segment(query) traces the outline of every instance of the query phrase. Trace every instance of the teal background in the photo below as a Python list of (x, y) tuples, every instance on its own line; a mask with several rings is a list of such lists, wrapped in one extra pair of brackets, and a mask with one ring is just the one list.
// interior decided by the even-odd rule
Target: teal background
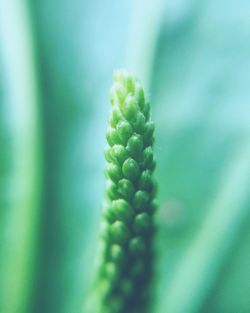
[(41, 1), (0, 0), (0, 248), (0, 312), (10, 313), (51, 312), (66, 313), (83, 312), (94, 275), (104, 186), (104, 160), (105, 132), (109, 107), (109, 89), (112, 83), (112, 73), (115, 68), (126, 68), (141, 79), (152, 105), (152, 115), (156, 125), (156, 138), (155, 151), (157, 162), (156, 177), (159, 188), (158, 194), (159, 208), (156, 219), (158, 230), (156, 241), (157, 257), (155, 287), (155, 313), (248, 313), (250, 309), (250, 109), (249, 77), (250, 69), (250, 3), (245, 0), (231, 0), (125, 1), (45, 0)]

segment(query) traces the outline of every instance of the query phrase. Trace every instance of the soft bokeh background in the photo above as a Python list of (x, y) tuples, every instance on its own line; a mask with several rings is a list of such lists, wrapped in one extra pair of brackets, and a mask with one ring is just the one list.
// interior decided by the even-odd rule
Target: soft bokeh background
[(158, 233), (156, 242), (158, 254), (154, 313), (250, 313), (250, 87), (250, 2), (246, 0), (168, 0), (129, 0), (123, 1), (99, 0), (40, 0), (36, 1), (14, 0), (0, 0), (0, 312), (7, 313), (63, 313), (82, 312), (95, 270), (94, 264), (97, 247), (104, 179), (103, 175), (105, 136), (109, 106), (108, 94), (114, 68), (126, 67), (142, 80), (152, 104), (152, 110), (157, 129), (155, 150), (157, 161), (156, 177), (159, 187)]

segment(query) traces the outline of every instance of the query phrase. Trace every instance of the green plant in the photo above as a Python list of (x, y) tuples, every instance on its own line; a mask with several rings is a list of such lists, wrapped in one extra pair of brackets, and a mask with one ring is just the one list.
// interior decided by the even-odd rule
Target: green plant
[(144, 93), (141, 83), (125, 71), (116, 71), (114, 75), (114, 84), (111, 90), (111, 102), (112, 106), (107, 133), (108, 146), (105, 151), (107, 184), (106, 185), (106, 198), (103, 211), (102, 249), (101, 260), (98, 274), (96, 291), (99, 304), (98, 312), (107, 313), (120, 312), (146, 312), (149, 306), (150, 290), (150, 283), (152, 278), (153, 242), (154, 227), (153, 218), (155, 207), (154, 199), (155, 195), (155, 185), (152, 175), (155, 165), (152, 147), (154, 139), (154, 124), (151, 120), (149, 102), (145, 100)]

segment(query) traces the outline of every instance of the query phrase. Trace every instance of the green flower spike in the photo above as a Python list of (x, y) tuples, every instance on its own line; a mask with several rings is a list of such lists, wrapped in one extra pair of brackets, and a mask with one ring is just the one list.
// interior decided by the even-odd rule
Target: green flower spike
[(153, 217), (155, 209), (154, 199), (155, 195), (155, 185), (152, 175), (155, 165), (152, 147), (154, 140), (154, 124), (151, 120), (149, 102), (145, 101), (144, 93), (141, 83), (125, 71), (115, 71), (114, 80), (110, 98), (112, 107), (109, 120), (109, 126), (106, 134), (108, 145), (105, 151), (106, 165), (105, 169), (107, 178), (106, 187), (106, 198), (103, 210), (102, 251), (97, 281), (98, 313), (144, 313), (148, 311), (150, 294), (150, 282), (152, 278), (153, 244), (153, 236), (154, 230)]

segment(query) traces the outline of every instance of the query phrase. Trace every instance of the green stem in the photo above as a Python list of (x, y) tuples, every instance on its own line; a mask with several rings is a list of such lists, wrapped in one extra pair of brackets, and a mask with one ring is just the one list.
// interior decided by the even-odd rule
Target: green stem
[[(20, 313), (28, 311), (28, 304), (32, 289), (36, 250), (39, 210), (41, 198), (41, 139), (40, 126), (38, 117), (39, 113), (39, 103), (36, 81), (33, 47), (30, 20), (26, 1), (18, 0), (0, 0), (0, 53), (2, 61), (3, 98), (1, 102), (1, 119), (5, 124), (0, 133), (3, 144), (1, 148), (1, 157), (6, 163), (2, 165), (4, 175), (1, 175), (1, 185), (5, 191), (0, 200), (1, 208), (0, 214), (1, 226), (0, 235), (1, 239), (0, 260), (0, 292), (1, 296), (0, 311), (7, 313)], [(8, 154), (9, 160), (3, 159), (3, 153)]]

